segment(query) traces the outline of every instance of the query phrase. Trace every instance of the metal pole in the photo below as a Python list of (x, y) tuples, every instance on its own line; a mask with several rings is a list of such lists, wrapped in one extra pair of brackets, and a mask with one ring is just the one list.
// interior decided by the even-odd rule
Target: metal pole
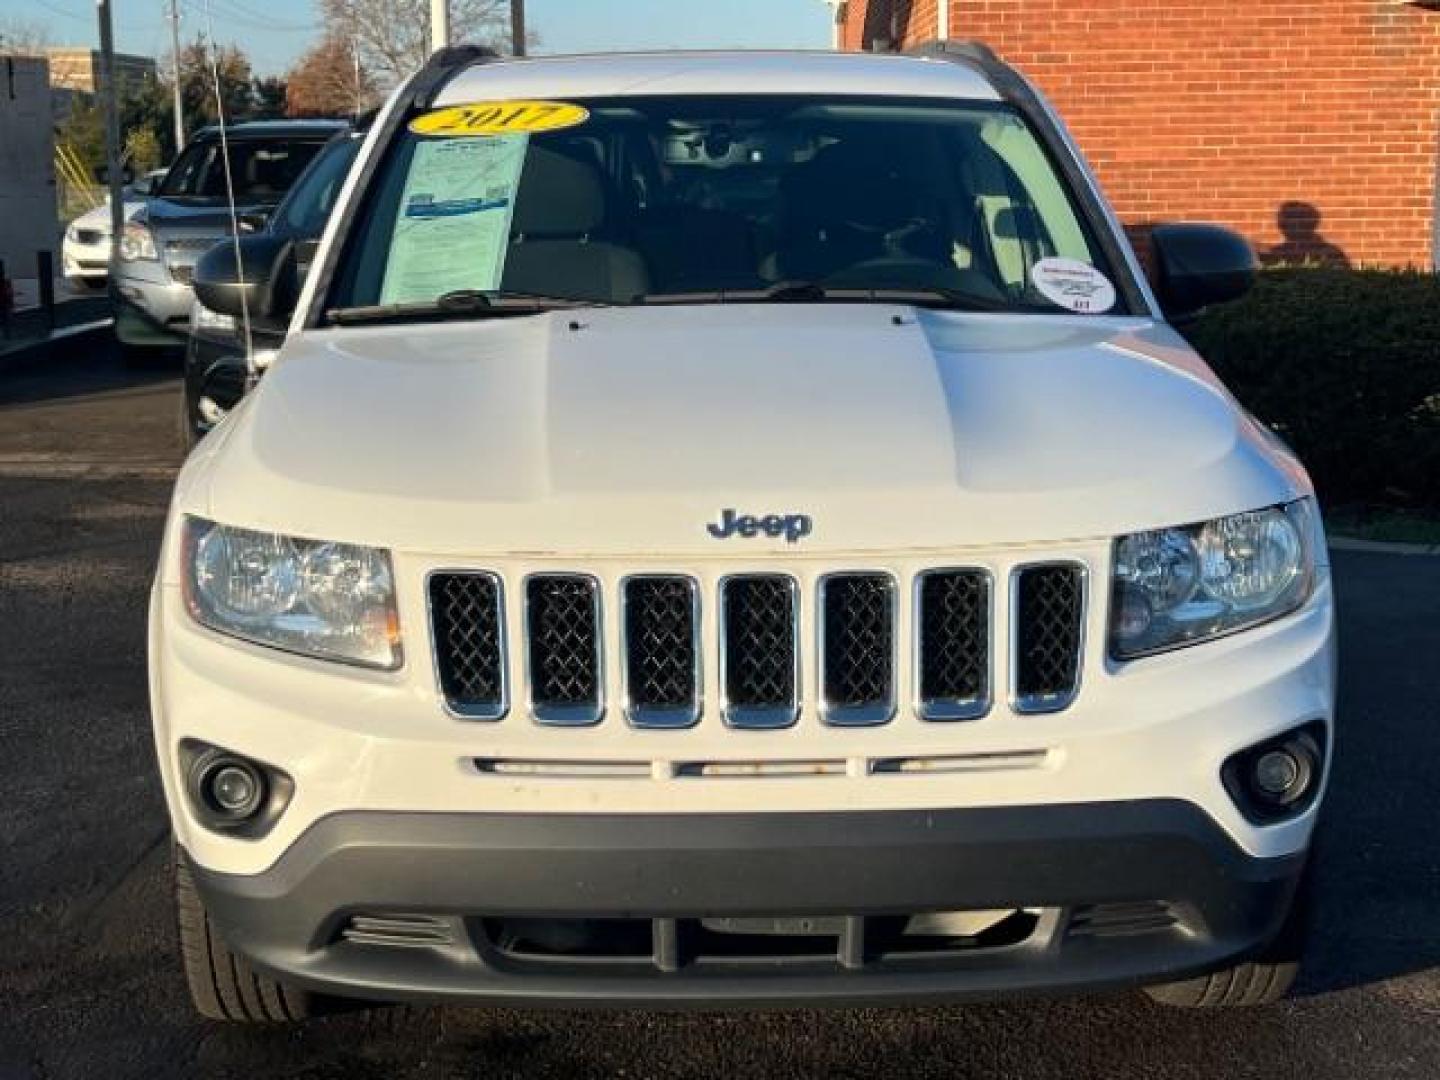
[(112, 16), (110, 0), (97, 0), (102, 67), (107, 179), (110, 201), (112, 259), (116, 256), (124, 222), (120, 152), (118, 101), (118, 88), (115, 69)]
[(37, 251), (37, 274), (40, 303), (47, 330), (54, 331), (56, 323), (56, 306), (55, 299), (53, 253), (48, 250)]
[(447, 47), (450, 43), (450, 17), (449, 0), (431, 0), (430, 11), (431, 49), (435, 51)]
[(172, 43), (172, 64), (174, 127), (174, 132), (177, 156), (184, 149), (186, 138), (183, 111), (183, 98), (181, 82), (181, 65), (179, 28), (180, 18), (178, 0), (170, 0), (170, 16)]
[(517, 57), (524, 57), (526, 53), (526, 22), (524, 0), (510, 0), (512, 48), (513, 55)]

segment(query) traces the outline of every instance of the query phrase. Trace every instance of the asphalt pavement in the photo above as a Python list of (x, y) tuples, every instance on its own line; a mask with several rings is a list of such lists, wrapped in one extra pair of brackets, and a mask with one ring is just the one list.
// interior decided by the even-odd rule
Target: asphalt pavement
[(1317, 924), (1298, 998), (1270, 1009), (1191, 1014), (1162, 1009), (1136, 993), (961, 1007), (871, 1011), (699, 1014), (518, 1012), (460, 1008), (392, 1009), (330, 1017), (298, 1030), (239, 1029), (207, 1024), (191, 1013), (180, 972), (169, 891), (169, 839), (150, 741), (144, 662), (145, 602), (177, 452), (178, 364), (133, 373), (99, 353), (53, 370), (0, 378), (0, 851), (0, 1080), (63, 1077), (747, 1077), (1146, 1078), (1434, 1078), (1440, 1075), (1440, 783), (1440, 558), (1337, 552), (1335, 566), (1341, 603), (1342, 727), (1327, 816)]

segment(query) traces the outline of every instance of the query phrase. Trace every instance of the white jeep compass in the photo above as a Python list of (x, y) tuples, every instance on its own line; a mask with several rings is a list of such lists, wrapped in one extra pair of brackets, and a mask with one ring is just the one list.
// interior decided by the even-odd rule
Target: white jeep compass
[(152, 598), (150, 660), (155, 738), (173, 825), (184, 963), (199, 1011), (229, 1020), (296, 1020), (329, 998), (691, 1006), (906, 1002), (1133, 984), (1175, 1005), (1266, 1003), (1289, 987), (1302, 938), (1306, 862), (1333, 746), (1333, 601), (1321, 524), (1307, 474), (1287, 449), (1242, 409), (1169, 324), (1244, 292), (1254, 273), (1245, 242), (1213, 226), (1156, 228), (1149, 282), (1061, 124), (1031, 87), (981, 47), (914, 55), (673, 54), (500, 61), (474, 50), (444, 50), (392, 99), (372, 129), (303, 281), (292, 242), (262, 234), (213, 250), (196, 269), (197, 296), (219, 312), (289, 330), (267, 379), (193, 453), (178, 482)]

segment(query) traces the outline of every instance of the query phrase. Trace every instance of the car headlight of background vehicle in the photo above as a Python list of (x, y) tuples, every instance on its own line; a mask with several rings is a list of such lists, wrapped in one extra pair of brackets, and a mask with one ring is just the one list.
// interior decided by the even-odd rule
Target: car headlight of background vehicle
[(385, 550), (350, 544), (308, 540), (216, 524), (196, 517), (186, 517), (183, 577), (186, 604), (194, 619), (215, 631), (304, 655), (391, 670), (400, 667), (402, 651), (390, 558)]
[(137, 223), (127, 223), (122, 232), (118, 248), (120, 259), (124, 261), (154, 260), (158, 257), (152, 233), (145, 225)]
[(1115, 540), (1109, 650), (1114, 658), (1124, 660), (1157, 653), (1262, 624), (1292, 612), (1307, 600), (1314, 588), (1317, 526), (1315, 505), (1308, 498), (1284, 506), (1233, 515), (1203, 523), (1131, 534)]
[(197, 301), (192, 305), (190, 323), (192, 331), (198, 330), (230, 336), (236, 333), (236, 319), (232, 316), (213, 311)]

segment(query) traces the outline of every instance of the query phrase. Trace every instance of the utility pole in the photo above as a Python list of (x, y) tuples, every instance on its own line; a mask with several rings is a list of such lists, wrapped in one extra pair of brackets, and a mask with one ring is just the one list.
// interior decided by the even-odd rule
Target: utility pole
[(185, 128), (183, 114), (183, 99), (180, 74), (181, 68), (179, 27), (180, 19), (178, 0), (169, 0), (170, 7), (169, 20), (171, 24), (174, 131), (177, 157), (185, 144)]
[(358, 120), (362, 111), (362, 96), (363, 90), (359, 35), (359, 23), (357, 9), (355, 0), (350, 0), (349, 7), (349, 12), (351, 28), (351, 51), (354, 97), (354, 117)]
[(517, 57), (522, 57), (526, 55), (526, 24), (524, 0), (510, 0), (512, 48), (512, 54)]
[(431, 0), (430, 7), (430, 14), (431, 46), (432, 52), (447, 47), (450, 43), (450, 17), (449, 0)]
[(113, 260), (122, 234), (124, 221), (120, 151), (118, 103), (119, 92), (114, 54), (112, 14), (110, 0), (97, 0), (101, 56), (101, 72), (104, 88), (104, 118), (107, 183), (109, 188), (111, 228), (111, 252)]

